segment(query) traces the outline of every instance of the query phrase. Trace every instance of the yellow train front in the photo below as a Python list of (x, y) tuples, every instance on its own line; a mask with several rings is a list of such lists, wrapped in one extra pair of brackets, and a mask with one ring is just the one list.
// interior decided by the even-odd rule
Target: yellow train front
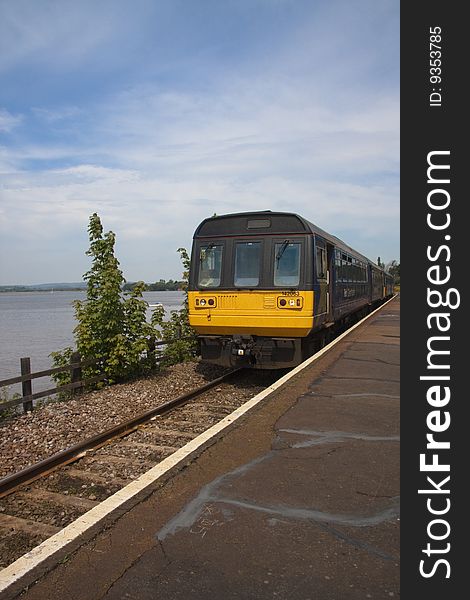
[[(352, 314), (371, 304), (371, 287), (368, 280), (369, 261), (311, 223), (296, 214), (267, 211), (216, 216), (202, 221), (194, 235), (188, 293), (190, 325), (196, 330), (200, 342), (202, 359), (223, 366), (247, 366), (255, 368), (286, 368), (298, 364), (314, 351), (320, 339), (324, 340), (328, 331), (336, 324), (344, 321)], [(336, 291), (342, 293), (335, 303), (334, 272), (337, 250), (349, 253), (352, 273), (353, 259), (357, 281), (348, 282), (343, 291), (338, 280)]]

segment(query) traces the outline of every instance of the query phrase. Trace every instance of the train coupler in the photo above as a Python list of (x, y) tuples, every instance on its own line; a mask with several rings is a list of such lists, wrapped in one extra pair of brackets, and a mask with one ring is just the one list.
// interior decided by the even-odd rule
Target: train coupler
[(200, 337), (202, 360), (228, 367), (249, 367), (259, 369), (289, 368), (302, 362), (301, 343), (300, 339), (292, 338), (273, 338), (257, 336), (245, 336), (235, 335), (230, 337), (218, 336)]

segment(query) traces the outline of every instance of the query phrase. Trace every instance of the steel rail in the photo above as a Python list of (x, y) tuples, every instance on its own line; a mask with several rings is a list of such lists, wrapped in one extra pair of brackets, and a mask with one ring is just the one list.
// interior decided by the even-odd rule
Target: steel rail
[(29, 483), (57, 468), (63, 466), (80, 458), (88, 451), (99, 447), (111, 440), (129, 434), (140, 425), (148, 421), (153, 417), (164, 414), (184, 404), (221, 383), (242, 369), (238, 368), (232, 371), (197, 388), (179, 396), (122, 423), (93, 436), (84, 441), (73, 445), (17, 472), (0, 479), (0, 498), (11, 493), (18, 487)]

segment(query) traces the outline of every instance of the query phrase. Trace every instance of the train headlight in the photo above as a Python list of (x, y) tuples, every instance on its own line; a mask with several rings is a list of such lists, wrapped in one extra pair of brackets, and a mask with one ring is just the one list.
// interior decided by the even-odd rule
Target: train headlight
[(287, 297), (283, 296), (277, 298), (277, 307), (283, 309), (303, 309), (303, 296), (291, 296)]
[(196, 308), (214, 308), (217, 306), (217, 302), (216, 297), (203, 297), (201, 298), (199, 297), (195, 299), (194, 304)]

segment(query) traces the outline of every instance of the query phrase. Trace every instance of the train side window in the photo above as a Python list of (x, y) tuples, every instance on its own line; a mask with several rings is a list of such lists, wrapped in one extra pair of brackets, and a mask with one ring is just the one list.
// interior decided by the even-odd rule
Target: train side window
[(346, 264), (347, 266), (346, 255), (342, 253), (341, 253), (340, 257), (341, 267), (340, 266), (341, 280), (343, 282), (347, 282), (347, 271)]
[(340, 262), (340, 267), (341, 281), (344, 282), (346, 281), (346, 271), (345, 262), (341, 257)]
[(341, 257), (341, 253), (337, 251), (336, 252), (336, 257), (335, 261), (336, 271), (336, 280), (338, 281), (342, 281), (342, 272)]
[(235, 261), (235, 268), (234, 283), (236, 287), (255, 287), (259, 285), (260, 263), (260, 259), (261, 255), (260, 250), (261, 245), (260, 242), (236, 242)]
[(358, 283), (360, 280), (360, 275), (359, 262), (357, 259), (353, 259), (353, 278), (355, 283)]
[(348, 281), (353, 283), (354, 279), (352, 259), (352, 256), (351, 258), (348, 254), (347, 258), (348, 264), (347, 270), (348, 268)]
[(316, 249), (316, 267), (317, 279), (321, 279), (323, 280), (327, 278), (327, 268), (326, 253), (325, 249), (317, 246)]
[(287, 240), (281, 243), (276, 243), (274, 247), (274, 285), (282, 287), (291, 287), (298, 286), (300, 281), (300, 261), (301, 243), (292, 243)]
[(220, 286), (221, 280), (221, 272), (223, 248), (222, 245), (209, 244), (200, 248), (199, 263), (198, 285), (203, 288), (216, 287)]

